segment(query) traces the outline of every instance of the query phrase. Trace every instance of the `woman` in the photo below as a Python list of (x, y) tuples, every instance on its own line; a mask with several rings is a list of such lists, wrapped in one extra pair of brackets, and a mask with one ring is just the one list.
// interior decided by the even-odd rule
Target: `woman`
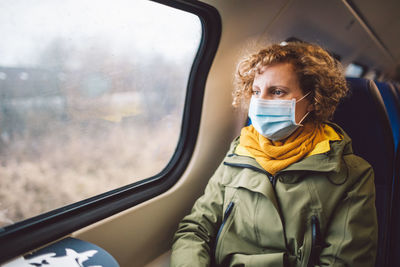
[(191, 213), (183, 219), (175, 235), (172, 253), (171, 266), (370, 266), (374, 266), (377, 243), (377, 224), (373, 170), (367, 162), (353, 154), (350, 139), (342, 129), (329, 121), (340, 99), (345, 96), (348, 90), (340, 64), (319, 46), (300, 42), (290, 42), (283, 45), (272, 45), (248, 57), (240, 63), (237, 73), (237, 87), (234, 98), (235, 105), (250, 99), (249, 114), (252, 124), (242, 129), (240, 137), (234, 140), (227, 155), (207, 185), (204, 195), (196, 201)]

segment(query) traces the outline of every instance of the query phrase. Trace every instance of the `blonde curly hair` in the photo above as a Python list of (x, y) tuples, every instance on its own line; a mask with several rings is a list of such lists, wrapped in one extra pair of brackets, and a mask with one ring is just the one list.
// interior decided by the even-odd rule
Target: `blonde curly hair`
[(310, 99), (314, 99), (314, 110), (310, 114), (315, 123), (321, 123), (331, 118), (340, 100), (347, 94), (348, 90), (343, 70), (341, 64), (322, 48), (315, 44), (300, 42), (289, 42), (284, 44), (273, 44), (243, 59), (238, 65), (235, 78), (235, 85), (233, 106), (238, 107), (240, 104), (247, 103), (252, 94), (252, 87), (255, 76), (264, 67), (276, 63), (289, 63), (293, 65), (299, 81), (300, 87), (304, 94), (311, 91), (311, 95)]

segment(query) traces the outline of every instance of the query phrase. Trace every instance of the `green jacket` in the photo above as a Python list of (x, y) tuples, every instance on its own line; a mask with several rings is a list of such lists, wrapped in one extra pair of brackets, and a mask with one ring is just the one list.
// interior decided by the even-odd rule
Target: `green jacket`
[(336, 131), (344, 136), (343, 140), (330, 142), (331, 150), (326, 153), (309, 156), (279, 172), (274, 176), (266, 172), (253, 158), (234, 154), (238, 139), (233, 142), (230, 150), (224, 160), (210, 180), (203, 196), (196, 201), (192, 210), (181, 222), (174, 238), (171, 260), (171, 266), (305, 266), (374, 266), (377, 246), (377, 221), (375, 205), (375, 193), (373, 169), (366, 161), (353, 154), (350, 138), (336, 125), (330, 124)]

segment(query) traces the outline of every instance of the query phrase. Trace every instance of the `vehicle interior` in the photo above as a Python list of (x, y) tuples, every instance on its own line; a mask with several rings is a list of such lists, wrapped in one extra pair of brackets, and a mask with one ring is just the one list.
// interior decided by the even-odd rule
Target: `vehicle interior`
[[(295, 39), (319, 44), (339, 59), (345, 70), (351, 94), (338, 107), (333, 119), (352, 137), (354, 152), (367, 160), (374, 167), (379, 230), (377, 266), (400, 266), (400, 232), (397, 227), (400, 222), (399, 210), (400, 148), (400, 2), (396, 0), (381, 1), (367, 0), (339, 0), (329, 1), (307, 0), (254, 0), (242, 1), (234, 0), (202, 1), (158, 0), (151, 3), (194, 14), (199, 20), (201, 27), (200, 41), (190, 62), (186, 82), (180, 85), (183, 92), (181, 120), (178, 126), (176, 142), (164, 136), (163, 143), (172, 143), (173, 153), (159, 170), (139, 181), (126, 182), (123, 186), (112, 188), (94, 195), (9, 224), (0, 228), (0, 264), (7, 266), (26, 266), (15, 264), (19, 259), (45, 247), (68, 238), (78, 239), (102, 248), (121, 266), (169, 266), (170, 254), (173, 236), (181, 219), (189, 212), (195, 200), (202, 194), (207, 183), (226, 153), (232, 140), (240, 134), (240, 129), (247, 124), (247, 110), (232, 107), (233, 80), (238, 61), (245, 55), (269, 44)], [(153, 68), (152, 76), (170, 76), (170, 69)], [(1, 73), (7, 73), (0, 60), (0, 94), (5, 88)], [(141, 150), (140, 144), (127, 145), (126, 151)], [(163, 88), (149, 88), (156, 95)], [(158, 113), (157, 119), (163, 120), (163, 113)], [(24, 195), (18, 195), (19, 201), (24, 201)], [(58, 187), (58, 182), (54, 179), (53, 186)], [(79, 151), (84, 154), (86, 149), (81, 147)], [(137, 62), (139, 67), (147, 62)], [(8, 188), (0, 182), (0, 187)]]

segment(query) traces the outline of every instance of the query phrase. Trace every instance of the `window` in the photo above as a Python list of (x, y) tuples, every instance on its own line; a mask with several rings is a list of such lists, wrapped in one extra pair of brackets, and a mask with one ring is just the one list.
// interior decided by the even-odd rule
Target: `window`
[(346, 77), (357, 78), (362, 77), (366, 70), (366, 67), (363, 66), (359, 64), (355, 63), (351, 63), (346, 67), (345, 71), (345, 75)]
[(2, 34), (0, 49), (0, 226), (5, 226), (155, 175), (164, 169), (176, 150), (180, 134), (187, 86), (192, 65), (201, 41), (202, 27), (199, 18), (194, 14), (149, 1), (137, 0), (96, 1), (82, 0), (55, 1), (49, 0), (32, 1), (24, 0), (18, 1), (6, 0), (0, 3), (0, 30)]

